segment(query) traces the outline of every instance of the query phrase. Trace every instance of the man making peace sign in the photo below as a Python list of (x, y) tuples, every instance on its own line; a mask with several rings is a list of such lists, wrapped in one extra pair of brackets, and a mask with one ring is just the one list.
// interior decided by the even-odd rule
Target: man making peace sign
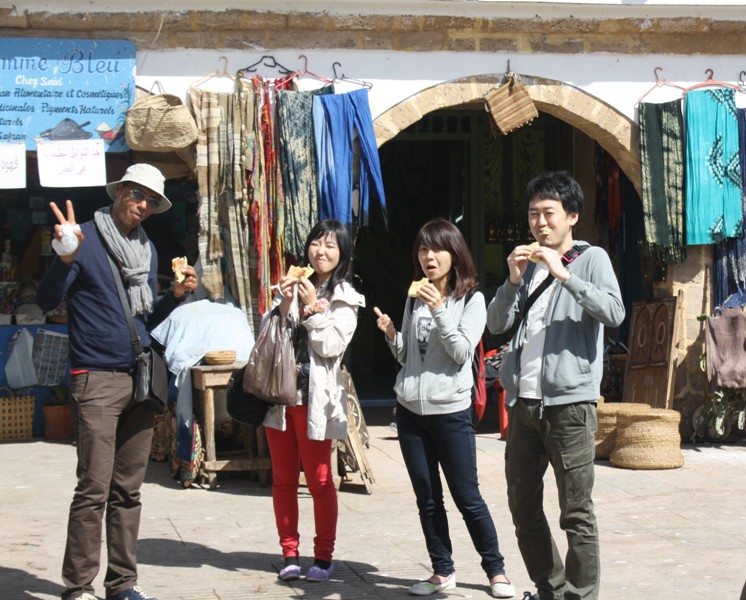
[[(147, 407), (133, 402), (133, 376), (135, 361), (130, 332), (123, 310), (130, 310), (143, 349), (151, 344), (149, 332), (198, 286), (195, 269), (185, 266), (183, 282), (174, 281), (170, 290), (158, 302), (156, 284), (157, 252), (140, 224), (151, 215), (169, 210), (171, 203), (164, 194), (164, 177), (158, 169), (146, 164), (130, 165), (121, 180), (109, 183), (105, 188), (113, 203), (97, 210), (92, 221), (77, 225), (71, 200), (66, 201), (66, 215), (53, 203), (49, 204), (59, 222), (54, 229), (56, 257), (39, 287), (37, 302), (47, 312), (67, 299), (70, 346), (70, 396), (76, 413), (77, 471), (78, 480), (70, 510), (62, 576), (66, 588), (62, 600), (96, 600), (92, 584), (99, 570), (103, 516), (106, 520), (108, 564), (104, 582), (107, 600), (142, 600), (150, 597), (137, 584), (136, 549), (141, 510), (140, 491), (149, 457), (153, 427), (153, 411)], [(114, 258), (130, 305), (123, 308), (108, 257)]]

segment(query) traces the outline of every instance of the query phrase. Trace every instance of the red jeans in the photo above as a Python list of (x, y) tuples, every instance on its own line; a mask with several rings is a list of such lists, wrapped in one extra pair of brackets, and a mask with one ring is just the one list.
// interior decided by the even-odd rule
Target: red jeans
[(337, 497), (331, 463), (331, 440), (316, 441), (308, 439), (307, 432), (308, 406), (286, 407), (286, 431), (266, 427), (265, 432), (271, 455), (273, 484), (273, 502), (277, 528), (284, 558), (299, 556), (298, 507), (298, 492), (301, 464), (313, 500), (315, 525), (314, 558), (331, 562), (335, 543), (338, 512)]

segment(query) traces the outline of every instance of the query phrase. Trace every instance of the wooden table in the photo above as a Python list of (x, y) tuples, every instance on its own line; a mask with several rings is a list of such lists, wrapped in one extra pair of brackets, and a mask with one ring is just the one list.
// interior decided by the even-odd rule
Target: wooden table
[[(271, 470), (271, 464), (263, 426), (255, 428), (243, 426), (256, 431), (256, 451), (248, 444), (247, 450), (221, 454), (221, 460), (216, 456), (215, 433), (214, 389), (228, 388), (234, 370), (245, 366), (246, 361), (223, 365), (199, 365), (192, 367), (193, 390), (200, 392), (193, 395), (195, 402), (195, 413), (201, 412), (202, 416), (206, 456), (203, 468), (207, 478), (210, 490), (217, 486), (217, 471), (246, 471), (259, 472), (261, 481), (266, 484)], [(200, 399), (202, 411), (197, 410)]]

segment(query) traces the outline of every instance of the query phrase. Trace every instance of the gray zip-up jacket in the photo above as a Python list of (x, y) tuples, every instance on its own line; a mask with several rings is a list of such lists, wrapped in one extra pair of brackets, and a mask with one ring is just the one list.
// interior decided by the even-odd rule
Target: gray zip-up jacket
[[(549, 311), (550, 317), (546, 330), (542, 375), (543, 405), (548, 406), (598, 400), (602, 376), (603, 340), (604, 326), (618, 327), (624, 319), (625, 310), (617, 280), (609, 258), (604, 250), (576, 240), (575, 245), (586, 246), (585, 251), (567, 266), (572, 276), (558, 287), (551, 300)], [(536, 265), (529, 263), (520, 286), (513, 286), (508, 279), (497, 291), (487, 310), (487, 327), (494, 334), (510, 330), (526, 301), (528, 286)], [(500, 381), (507, 394), (507, 402), (510, 407), (516, 402), (520, 376), (520, 354), (527, 324), (524, 318), (512, 339), (500, 370)]]
[[(399, 404), (419, 415), (451, 414), (471, 407), (471, 391), (473, 383), (472, 360), (474, 350), (484, 332), (486, 317), (486, 308), (483, 293), (475, 291), (466, 303), (466, 296), (456, 300), (449, 298), (431, 314), (428, 308), (419, 300), (408, 299), (402, 322), (402, 331), (397, 333), (395, 339), (387, 342), (395, 358), (402, 366), (397, 376), (394, 389)], [(417, 324), (420, 317), (432, 317), (434, 321), (424, 359), (420, 355), (417, 333)], [(409, 302), (416, 302), (412, 311), (409, 307)]]

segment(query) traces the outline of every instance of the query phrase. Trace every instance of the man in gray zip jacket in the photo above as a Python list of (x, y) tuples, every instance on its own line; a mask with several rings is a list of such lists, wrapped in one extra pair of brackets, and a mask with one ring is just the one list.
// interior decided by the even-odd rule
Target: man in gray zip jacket
[[(505, 464), (509, 504), (523, 561), (539, 593), (531, 598), (558, 600), (598, 599), (600, 567), (597, 524), (592, 501), (597, 403), (602, 375), (603, 339), (604, 326), (618, 327), (626, 314), (610, 258), (603, 249), (573, 239), (573, 229), (583, 211), (583, 193), (578, 183), (566, 172), (546, 172), (527, 183), (526, 196), (530, 229), (537, 243), (517, 246), (507, 258), (509, 276), (488, 306), (487, 328), (494, 334), (505, 332), (518, 325), (500, 370), (500, 381), (507, 394), (508, 423)], [(543, 509), (543, 476), (550, 462), (555, 473), (560, 505), (560, 526), (567, 535), (568, 549), (563, 565)]]

